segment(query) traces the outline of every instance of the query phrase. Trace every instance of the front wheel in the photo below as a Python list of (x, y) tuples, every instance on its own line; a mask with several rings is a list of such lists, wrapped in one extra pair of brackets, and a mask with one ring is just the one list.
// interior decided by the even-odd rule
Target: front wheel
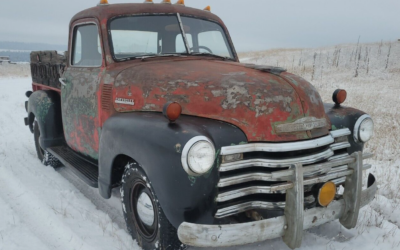
[(145, 250), (161, 249), (179, 250), (187, 248), (179, 240), (177, 234), (177, 230), (173, 227), (165, 216), (163, 211), (156, 197), (149, 181), (149, 180), (141, 169), (137, 168), (135, 163), (129, 163), (126, 167), (122, 180), (121, 195), (124, 215), (128, 230), (132, 237), (137, 239), (138, 244)]

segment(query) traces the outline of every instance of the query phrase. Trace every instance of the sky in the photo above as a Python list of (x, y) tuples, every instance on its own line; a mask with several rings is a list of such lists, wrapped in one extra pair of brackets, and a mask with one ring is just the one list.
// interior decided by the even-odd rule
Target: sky
[[(395, 41), (400, 38), (400, 0), (394, 0), (292, 0), (185, 0), (186, 6), (203, 9), (210, 4), (213, 13), (222, 18), (229, 30), (235, 46), (238, 51), (249, 51), (264, 50), (274, 48), (297, 48), (320, 47), (346, 43), (356, 43), (359, 37), (361, 42)], [(82, 10), (96, 5), (100, 0), (0, 0), (0, 41), (30, 42), (66, 45), (67, 41), (69, 22), (73, 15)], [(110, 4), (115, 3), (140, 3), (145, 0), (109, 0)], [(155, 0), (154, 2), (161, 2), (161, 0)]]

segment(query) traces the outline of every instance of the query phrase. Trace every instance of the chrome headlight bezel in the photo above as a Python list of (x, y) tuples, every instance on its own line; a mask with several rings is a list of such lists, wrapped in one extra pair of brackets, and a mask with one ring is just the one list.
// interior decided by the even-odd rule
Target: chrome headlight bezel
[[(353, 135), (355, 142), (360, 143), (365, 143), (369, 141), (373, 136), (374, 132), (374, 124), (373, 120), (369, 115), (365, 114), (366, 115), (361, 116), (357, 121), (354, 128)], [(371, 121), (372, 123), (372, 131), (370, 136), (367, 140), (363, 140), (360, 133), (363, 127), (363, 124), (368, 121)]]
[[(194, 176), (201, 176), (205, 174), (211, 170), (214, 164), (215, 160), (215, 156), (216, 152), (215, 147), (211, 140), (204, 136), (196, 136), (187, 142), (182, 151), (181, 160), (182, 165), (184, 169), (189, 175)], [(194, 169), (194, 167), (189, 165), (189, 154), (193, 147), (195, 145), (200, 142), (204, 142), (209, 144), (213, 154), (213, 159), (212, 164), (211, 164), (205, 168), (207, 170), (205, 171), (199, 171), (198, 169)]]

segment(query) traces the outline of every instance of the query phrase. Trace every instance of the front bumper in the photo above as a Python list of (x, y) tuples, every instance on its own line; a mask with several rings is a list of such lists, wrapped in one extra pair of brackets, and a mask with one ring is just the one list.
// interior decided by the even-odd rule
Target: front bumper
[(334, 220), (339, 219), (341, 224), (347, 228), (354, 228), (356, 225), (360, 208), (366, 205), (373, 200), (377, 191), (377, 183), (374, 176), (370, 174), (368, 181), (368, 188), (362, 191), (362, 152), (357, 152), (351, 156), (355, 158), (355, 162), (349, 166), (354, 172), (346, 177), (345, 190), (341, 199), (333, 201), (327, 208), (320, 207), (304, 210), (304, 200), (302, 188), (303, 186), (303, 174), (301, 164), (294, 167), (295, 174), (292, 181), (294, 186), (287, 193), (285, 215), (265, 220), (246, 223), (225, 225), (202, 225), (183, 222), (178, 229), (178, 235), (181, 242), (187, 245), (201, 247), (225, 247), (248, 244), (267, 240), (282, 237), (284, 242), (293, 249), (301, 246), (302, 239), (304, 230), (321, 225)]

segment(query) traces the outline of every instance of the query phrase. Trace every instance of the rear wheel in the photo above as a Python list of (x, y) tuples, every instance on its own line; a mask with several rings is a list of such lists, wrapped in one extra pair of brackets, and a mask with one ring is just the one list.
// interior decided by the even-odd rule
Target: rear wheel
[(34, 134), (34, 138), (35, 146), (38, 158), (45, 166), (51, 166), (55, 168), (62, 166), (61, 162), (56, 158), (48, 152), (42, 149), (39, 142), (40, 134), (40, 130), (37, 122), (35, 119), (33, 126)]
[(179, 250), (187, 248), (178, 240), (177, 231), (170, 223), (166, 217), (156, 197), (148, 179), (142, 171), (133, 163), (129, 163), (126, 167), (122, 180), (121, 192), (121, 196), (123, 207), (123, 211), (128, 230), (134, 239), (135, 237), (138, 243), (144, 250), (163, 249)]

